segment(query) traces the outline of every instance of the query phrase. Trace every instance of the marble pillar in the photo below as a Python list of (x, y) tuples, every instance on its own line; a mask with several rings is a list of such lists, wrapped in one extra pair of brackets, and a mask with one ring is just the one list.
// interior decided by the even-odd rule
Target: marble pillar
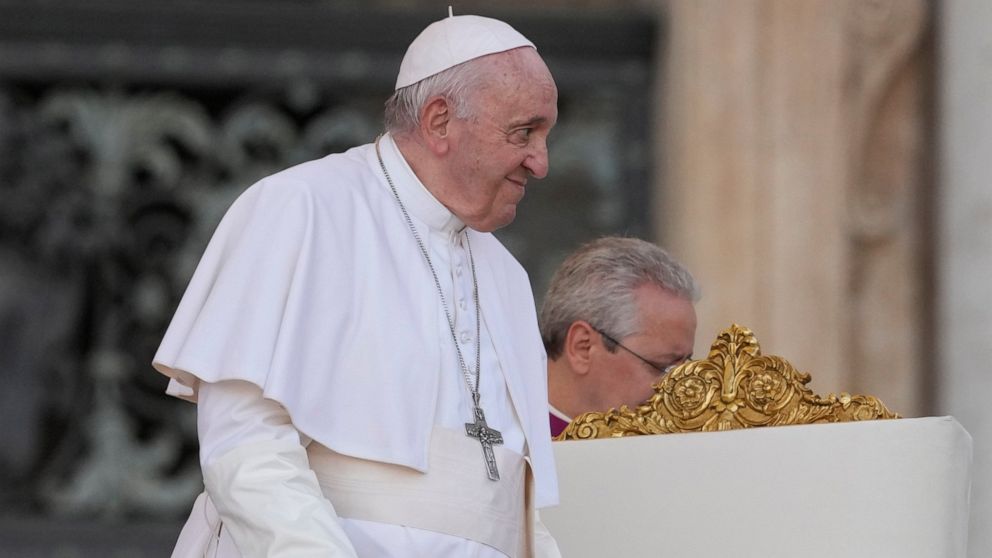
[(930, 229), (931, 161), (931, 15), (924, 1), (793, 0), (673, 0), (663, 4), (667, 31), (662, 48), (658, 153), (662, 164), (655, 210), (658, 238), (689, 266), (703, 286), (696, 351), (703, 354), (717, 331), (736, 322), (754, 329), (767, 352), (781, 355), (813, 375), (812, 388), (819, 393), (847, 391), (873, 394), (904, 416), (924, 414), (930, 405), (927, 388), (933, 355)]

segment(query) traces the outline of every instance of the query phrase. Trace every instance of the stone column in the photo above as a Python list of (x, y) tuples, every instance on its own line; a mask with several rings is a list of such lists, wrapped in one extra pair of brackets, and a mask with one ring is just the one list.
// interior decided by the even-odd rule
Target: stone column
[(704, 354), (717, 331), (736, 321), (753, 329), (766, 352), (782, 355), (814, 377), (812, 388), (818, 392), (847, 391), (875, 394), (902, 415), (920, 414), (927, 404), (923, 387), (930, 354), (928, 288), (928, 172), (928, 10), (924, 1), (794, 0), (672, 0), (664, 4), (667, 32), (663, 46), (659, 156), (664, 158), (656, 210), (659, 238), (691, 268), (703, 285), (696, 353)]

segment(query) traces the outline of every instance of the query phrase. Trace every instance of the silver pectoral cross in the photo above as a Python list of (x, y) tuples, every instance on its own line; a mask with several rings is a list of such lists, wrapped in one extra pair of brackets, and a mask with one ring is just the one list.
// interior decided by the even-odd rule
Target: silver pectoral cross
[(482, 446), (487, 466), (489, 479), (496, 482), (500, 479), (496, 461), (493, 449), (493, 445), (499, 445), (503, 444), (503, 439), (500, 431), (489, 427), (486, 422), (484, 414), (481, 408), (476, 405), (474, 410), (475, 414), (475, 422), (471, 423), (465, 423), (467, 436), (478, 439)]

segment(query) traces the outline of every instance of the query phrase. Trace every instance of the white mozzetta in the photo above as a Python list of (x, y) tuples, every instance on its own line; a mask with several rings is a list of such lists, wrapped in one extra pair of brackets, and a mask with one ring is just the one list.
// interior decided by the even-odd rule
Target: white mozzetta
[[(156, 369), (172, 378), (168, 393), (194, 401), (200, 381), (245, 380), (261, 388), (265, 397), (281, 403), (301, 433), (337, 452), (356, 457), (427, 470), (429, 435), (437, 419), (439, 398), (445, 393), (442, 383), (453, 377), (463, 383), (456, 361), (444, 317), (430, 273), (384, 180), (372, 145), (365, 145), (282, 171), (252, 186), (234, 203), (211, 239), (153, 362)], [(522, 432), (515, 445), (525, 446), (535, 476), (535, 505), (540, 508), (557, 502), (557, 488), (547, 420), (545, 356), (538, 332), (532, 294), (525, 271), (491, 234), (466, 229), (475, 255), (485, 336), (499, 366), (483, 365), (482, 405), (492, 425)], [(382, 141), (384, 159), (390, 170), (406, 167), (388, 135)], [(410, 172), (394, 178), (401, 193), (423, 188)], [(411, 216), (423, 236), (429, 227), (411, 207)], [(513, 404), (501, 406), (499, 400), (506, 397)], [(480, 448), (480, 474), (485, 474)], [(495, 377), (499, 390), (488, 385)]]
[[(265, 396), (284, 405), (298, 430), (338, 453), (426, 470), (429, 435), (434, 423), (441, 372), (461, 378), (453, 352), (441, 350), (449, 336), (438, 335), (448, 327), (430, 273), (385, 182), (372, 144), (287, 169), (259, 182), (243, 193), (224, 217), (205, 252), (153, 361), (157, 370), (171, 377), (169, 393), (195, 401), (198, 381), (245, 380), (261, 387)], [(552, 506), (558, 499), (548, 424), (545, 357), (538, 330), (531, 289), (523, 268), (491, 234), (467, 230), (475, 254), (481, 309), (515, 414), (521, 424), (534, 474), (536, 507)], [(395, 147), (382, 150), (388, 168), (398, 168)], [(486, 398), (500, 395), (483, 386), (483, 409), (496, 415)], [(499, 372), (483, 369), (483, 381)], [(426, 224), (413, 217), (416, 225), (426, 231)]]

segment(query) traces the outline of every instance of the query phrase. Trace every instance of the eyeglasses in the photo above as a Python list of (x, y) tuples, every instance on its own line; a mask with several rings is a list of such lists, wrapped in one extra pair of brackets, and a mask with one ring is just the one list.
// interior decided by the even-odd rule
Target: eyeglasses
[(668, 373), (675, 368), (692, 357), (687, 357), (680, 360), (667, 366), (663, 367), (643, 357), (627, 347), (614, 338), (597, 327), (593, 326), (592, 329), (599, 333), (602, 337), (611, 343), (623, 349), (663, 375)]

